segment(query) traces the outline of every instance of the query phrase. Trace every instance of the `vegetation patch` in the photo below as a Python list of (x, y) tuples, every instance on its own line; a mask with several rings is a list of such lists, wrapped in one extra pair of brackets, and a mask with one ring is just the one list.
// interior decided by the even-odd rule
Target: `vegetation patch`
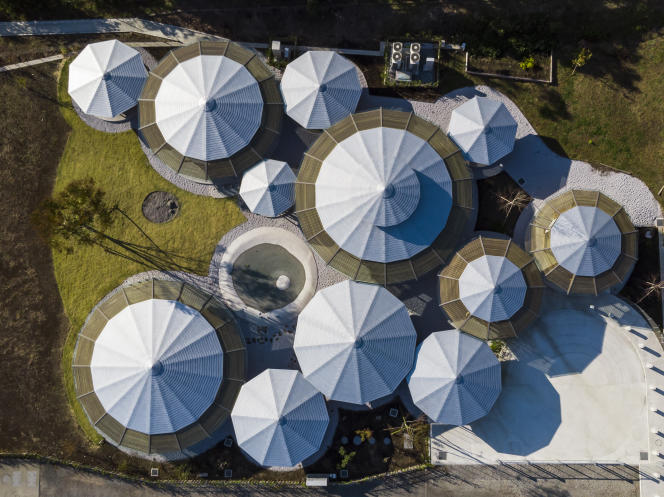
[[(193, 195), (175, 187), (153, 170), (141, 148), (136, 134), (132, 131), (114, 134), (97, 131), (85, 124), (73, 110), (66, 86), (68, 69), (65, 65), (60, 77), (58, 88), (58, 100), (63, 117), (71, 129), (57, 172), (54, 189), (56, 195), (74, 181), (91, 178), (96, 186), (104, 192), (106, 202), (117, 207), (113, 223), (103, 231), (107, 241), (112, 237), (116, 247), (126, 254), (128, 249), (140, 251), (146, 257), (124, 257), (104, 249), (98, 244), (75, 244), (70, 251), (54, 250), (53, 256), (55, 275), (64, 308), (71, 325), (62, 360), (68, 396), (77, 419), (91, 440), (99, 440), (74, 397), (71, 361), (77, 334), (87, 315), (97, 302), (131, 275), (155, 268), (186, 271), (206, 276), (215, 246), (226, 232), (245, 220), (233, 199), (216, 199)], [(178, 216), (168, 223), (154, 224), (144, 218), (141, 211), (143, 200), (151, 191), (163, 191), (178, 196), (180, 207)]]

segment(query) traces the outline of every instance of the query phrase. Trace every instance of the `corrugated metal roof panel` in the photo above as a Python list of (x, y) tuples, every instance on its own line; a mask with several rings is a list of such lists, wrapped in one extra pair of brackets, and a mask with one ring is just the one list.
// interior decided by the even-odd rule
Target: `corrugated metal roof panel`
[(265, 466), (292, 467), (315, 453), (321, 445), (329, 420), (324, 398), (298, 371), (290, 370), (267, 369), (263, 372), (242, 386), (231, 415), (238, 445), (258, 463)]
[(382, 286), (345, 281), (319, 291), (300, 314), (294, 344), (294, 349), (305, 377), (328, 398), (358, 404), (369, 402), (392, 393), (411, 368), (416, 340), (416, 333), (405, 306)]
[(475, 97), (453, 110), (448, 130), (448, 134), (462, 150), (469, 160), (478, 164), (489, 165), (494, 163), (512, 151), (515, 139), (517, 124), (503, 103), (484, 97)]
[(263, 216), (274, 217), (280, 215), (294, 204), (295, 197), (294, 186), (296, 177), (287, 163), (270, 159), (260, 162), (244, 173), (241, 184), (239, 194), (252, 212)]
[(147, 72), (138, 51), (116, 40), (111, 40), (87, 45), (69, 66), (69, 72), (68, 91), (74, 101), (85, 113), (103, 118), (112, 118), (135, 106), (142, 90), (144, 82), (147, 78)]
[(355, 66), (347, 59), (331, 51), (309, 51), (297, 58), (286, 67), (281, 83), (281, 89), (287, 114), (302, 126), (309, 129), (326, 129), (355, 111), (362, 90)]
[(410, 393), (415, 404), (435, 422), (460, 426), (465, 425), (480, 418), (488, 413), (501, 391), (501, 368), (497, 359), (489, 347), (481, 340), (455, 330), (433, 333), (423, 341), (417, 349), (415, 365), (408, 378)]

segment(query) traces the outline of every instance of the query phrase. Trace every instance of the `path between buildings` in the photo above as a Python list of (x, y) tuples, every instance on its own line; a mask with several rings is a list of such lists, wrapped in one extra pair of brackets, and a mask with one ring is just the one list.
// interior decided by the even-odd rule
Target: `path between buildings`
[(221, 495), (228, 497), (271, 496), (276, 497), (334, 495), (344, 497), (368, 496), (407, 497), (494, 497), (498, 495), (505, 497), (563, 496), (568, 497), (623, 497), (638, 495), (638, 484), (625, 479), (617, 472), (596, 469), (589, 471), (584, 466), (578, 471), (569, 469), (569, 478), (549, 477), (541, 467), (515, 471), (512, 467), (473, 466), (455, 467), (448, 472), (439, 469), (411, 472), (352, 485), (336, 486), (320, 489), (286, 486), (279, 488), (252, 485), (232, 486), (216, 486), (209, 484), (180, 486), (165, 484), (159, 486), (107, 476), (96, 473), (53, 464), (44, 464), (15, 460), (7, 460), (0, 465), (0, 497), (173, 497), (177, 496), (198, 497)]

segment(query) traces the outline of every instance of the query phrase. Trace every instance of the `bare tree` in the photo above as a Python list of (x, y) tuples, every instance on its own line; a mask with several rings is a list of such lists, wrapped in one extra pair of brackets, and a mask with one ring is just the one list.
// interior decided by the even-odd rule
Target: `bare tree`
[(498, 199), (500, 208), (505, 214), (505, 218), (508, 219), (513, 209), (515, 208), (519, 211), (526, 207), (530, 201), (530, 197), (523, 190), (509, 190), (511, 191), (495, 194)]
[(637, 304), (651, 296), (655, 296), (661, 298), (662, 294), (664, 290), (664, 281), (660, 280), (656, 275), (652, 275), (648, 280), (643, 280), (643, 289), (641, 297), (637, 300)]

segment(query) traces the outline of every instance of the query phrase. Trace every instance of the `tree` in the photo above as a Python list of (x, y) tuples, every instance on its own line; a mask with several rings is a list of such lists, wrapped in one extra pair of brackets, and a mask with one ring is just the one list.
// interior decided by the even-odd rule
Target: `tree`
[[(89, 246), (96, 245), (106, 252), (154, 269), (165, 270), (172, 269), (191, 271), (196, 269), (177, 262), (179, 260), (186, 263), (197, 262), (190, 258), (169, 253), (161, 249), (134, 220), (129, 217), (117, 204), (111, 204), (106, 200), (104, 191), (98, 187), (92, 177), (72, 181), (61, 191), (42, 202), (32, 214), (31, 219), (33, 224), (42, 237), (56, 250), (72, 254), (77, 245)], [(119, 214), (139, 231), (148, 244), (142, 245), (119, 239), (109, 234), (110, 228), (115, 224), (116, 218), (115, 214)]]
[(664, 290), (664, 281), (660, 280), (658, 276), (652, 275), (649, 280), (643, 282), (643, 286), (642, 293), (641, 297), (637, 300), (637, 304), (651, 296), (654, 296), (660, 298)]
[(88, 245), (100, 245), (107, 236), (103, 233), (113, 225), (114, 219), (113, 214), (117, 209), (117, 205), (111, 205), (105, 199), (105, 192), (97, 187), (92, 177), (73, 181), (54, 196), (43, 201), (32, 214), (32, 222), (44, 239), (55, 249), (71, 253), (77, 244)]
[(496, 196), (498, 200), (500, 210), (504, 212), (506, 220), (508, 219), (513, 209), (517, 209), (519, 211), (526, 207), (530, 202), (530, 197), (524, 191), (515, 188), (505, 192), (497, 193)]
[(340, 462), (337, 466), (338, 469), (346, 469), (347, 467), (355, 456), (356, 452), (355, 451), (347, 452), (345, 448), (342, 445), (339, 449), (339, 454), (341, 458)]
[(583, 66), (590, 60), (592, 56), (592, 52), (587, 48), (583, 47), (574, 59), (571, 60), (573, 68), (572, 75), (574, 75), (577, 69)]

